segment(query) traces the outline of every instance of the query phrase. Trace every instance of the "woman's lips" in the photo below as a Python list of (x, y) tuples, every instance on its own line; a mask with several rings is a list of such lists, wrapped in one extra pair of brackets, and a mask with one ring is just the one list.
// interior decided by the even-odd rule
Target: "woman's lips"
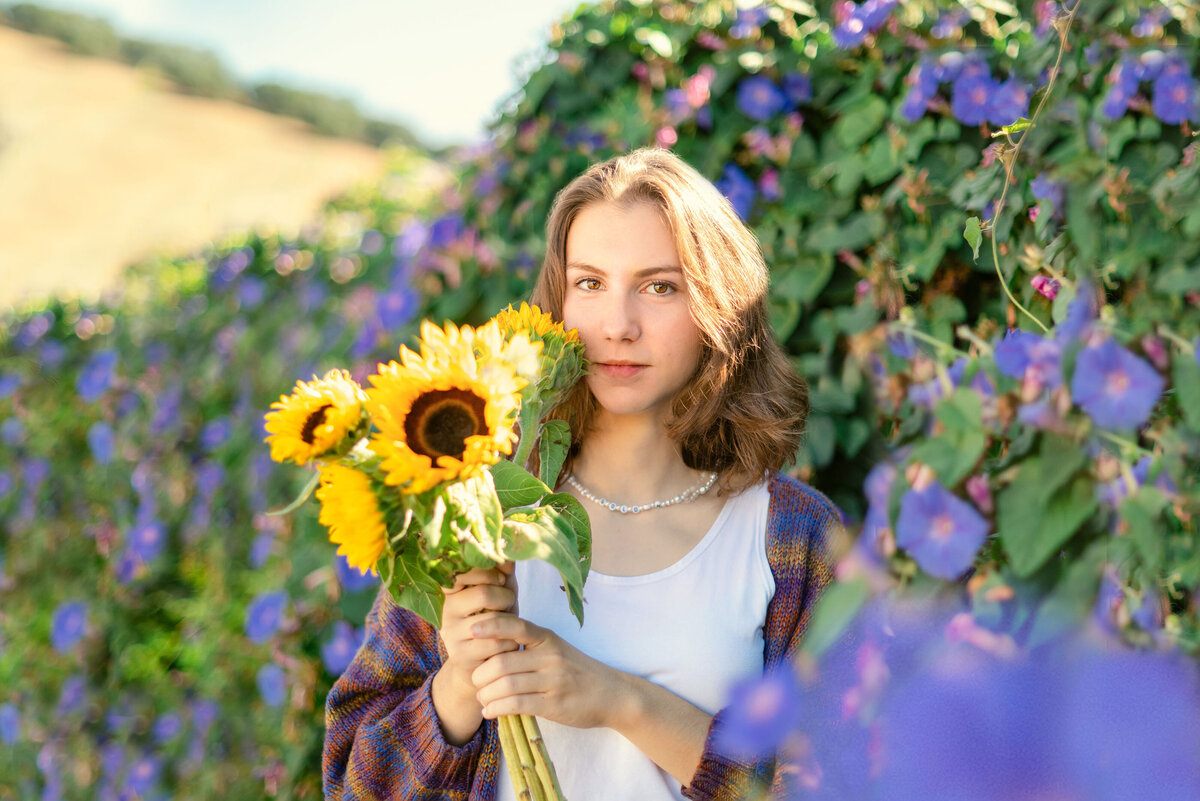
[(599, 373), (607, 377), (621, 379), (634, 377), (646, 368), (648, 365), (624, 363), (596, 363), (593, 368)]

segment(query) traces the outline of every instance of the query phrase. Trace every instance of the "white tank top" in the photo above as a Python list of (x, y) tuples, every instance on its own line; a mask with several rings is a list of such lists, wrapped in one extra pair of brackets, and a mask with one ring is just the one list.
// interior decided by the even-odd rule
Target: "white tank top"
[[(731, 685), (761, 673), (763, 666), (763, 626), (775, 586), (766, 557), (766, 532), (769, 495), (765, 482), (729, 498), (705, 537), (677, 563), (648, 575), (623, 577), (591, 572), (585, 587), (585, 621), (582, 629), (570, 613), (557, 571), (538, 559), (516, 564), (521, 617), (551, 630), (594, 659), (667, 688), (712, 715), (727, 703)], [(659, 768), (627, 739), (608, 728), (578, 729), (538, 719), (563, 790), (568, 801), (677, 801), (683, 799), (679, 782)], [(516, 801), (502, 753), (498, 779), (500, 801)]]

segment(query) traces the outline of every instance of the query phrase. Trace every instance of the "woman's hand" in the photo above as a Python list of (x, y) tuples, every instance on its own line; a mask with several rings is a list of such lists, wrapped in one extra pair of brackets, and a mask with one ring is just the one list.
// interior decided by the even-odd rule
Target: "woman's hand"
[(577, 728), (615, 727), (629, 694), (624, 674), (586, 655), (563, 640), (553, 632), (512, 615), (488, 615), (472, 621), (471, 631), (483, 642), (520, 643), (525, 650), (507, 649), (485, 660), (472, 674), (484, 718), (493, 718), (507, 714), (530, 714)]
[(471, 634), (471, 626), (480, 616), (507, 615), (516, 610), (516, 582), (513, 563), (509, 562), (494, 569), (476, 569), (457, 576), (454, 587), (444, 590), (445, 595), (440, 634), (448, 656), (434, 678), (432, 690), (434, 704), (445, 736), (452, 742), (460, 744), (470, 739), (482, 719), (481, 710), (471, 676), (488, 659), (503, 652), (517, 650), (517, 642), (502, 638), (479, 639)]

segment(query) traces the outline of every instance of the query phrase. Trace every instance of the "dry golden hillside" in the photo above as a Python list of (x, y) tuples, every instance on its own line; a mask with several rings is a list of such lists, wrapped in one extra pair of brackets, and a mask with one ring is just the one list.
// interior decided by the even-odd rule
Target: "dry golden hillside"
[(252, 228), (294, 231), (314, 217), (324, 200), (360, 181), (377, 179), (383, 167), (383, 154), (369, 146), (310, 135), (301, 123), (234, 104), (174, 94), (152, 75), (121, 64), (73, 55), (53, 41), (0, 26), (0, 277), (0, 306), (53, 293), (93, 296), (111, 284), (123, 265), (156, 252), (182, 253), (227, 234)]

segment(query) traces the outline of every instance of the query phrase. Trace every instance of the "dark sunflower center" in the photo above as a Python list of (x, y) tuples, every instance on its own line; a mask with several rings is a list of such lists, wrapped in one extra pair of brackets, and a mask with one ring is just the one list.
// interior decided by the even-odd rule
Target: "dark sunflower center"
[(300, 433), (301, 439), (307, 444), (312, 445), (314, 441), (314, 433), (317, 428), (325, 422), (327, 412), (332, 406), (332, 404), (325, 404), (314, 411), (308, 416)]
[(453, 389), (431, 391), (420, 396), (413, 404), (404, 425), (407, 442), (411, 449), (434, 460), (442, 455), (462, 459), (465, 441), (468, 437), (487, 433), (484, 399), (470, 391)]

